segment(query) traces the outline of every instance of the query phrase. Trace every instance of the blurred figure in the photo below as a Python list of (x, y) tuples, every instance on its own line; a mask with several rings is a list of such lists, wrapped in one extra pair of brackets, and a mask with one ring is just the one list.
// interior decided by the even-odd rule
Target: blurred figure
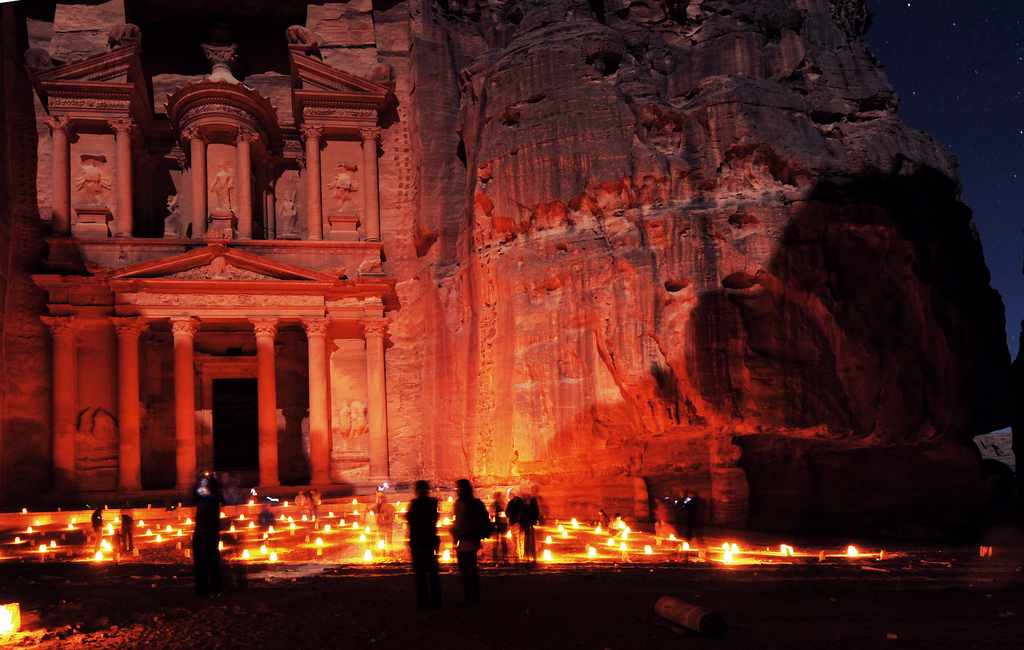
[(219, 538), (220, 530), (220, 509), (224, 502), (219, 483), (213, 473), (205, 472), (201, 478), (194, 494), (196, 509), (195, 527), (192, 541), (196, 588), (197, 593), (202, 596), (208, 594), (213, 598), (219, 598), (221, 589)]
[(309, 504), (309, 499), (304, 490), (300, 490), (295, 498), (294, 504), (298, 510), (299, 515), (306, 515)]
[(512, 543), (517, 561), (520, 561), (524, 558), (522, 529), (520, 523), (520, 519), (522, 512), (526, 505), (522, 498), (518, 495), (513, 495), (506, 505), (505, 511), (509, 529), (512, 533)]
[(598, 523), (603, 529), (608, 530), (611, 520), (607, 513), (603, 509), (599, 509), (599, 514)]
[(128, 553), (133, 552), (133, 538), (134, 522), (131, 509), (126, 507), (121, 510), (120, 515), (121, 524), (120, 533), (120, 551)]
[(387, 552), (389, 557), (391, 556), (393, 544), (393, 525), (395, 521), (396, 509), (394, 505), (389, 503), (386, 495), (383, 491), (379, 491), (376, 503), (374, 509), (378, 540), (384, 540), (387, 548)]
[(535, 527), (540, 521), (541, 517), (539, 507), (536, 496), (528, 491), (524, 490), (523, 495), (525, 506), (520, 514), (519, 521), (523, 536), (523, 545), (524, 549), (523, 556), (529, 563), (535, 564), (537, 560), (536, 551)]
[(426, 480), (417, 480), (414, 487), (416, 497), (411, 501), (406, 515), (409, 535), (408, 543), (412, 560), (417, 597), (417, 608), (422, 609), (439, 609), (441, 605), (441, 589), (437, 554), (441, 540), (437, 533), (438, 505), (437, 499), (429, 496), (430, 486)]
[(322, 500), (321, 493), (316, 489), (310, 489), (309, 494), (309, 508), (311, 516), (311, 519), (316, 520), (319, 516), (319, 509), (322, 504)]
[(270, 507), (268, 504), (264, 504), (262, 507), (260, 512), (257, 517), (257, 525), (262, 529), (268, 529), (274, 524), (274, 517)]
[(454, 506), (454, 522), (451, 528), (451, 534), (456, 546), (457, 561), (464, 592), (464, 604), (470, 606), (480, 604), (480, 591), (477, 553), (481, 547), (481, 540), (490, 536), (493, 531), (487, 510), (481, 500), (474, 498), (472, 485), (469, 480), (463, 478), (456, 482), (457, 497)]
[(692, 541), (696, 532), (700, 514), (701, 499), (696, 495), (688, 491), (685, 496), (675, 502), (675, 508), (677, 517), (677, 521), (683, 529), (686, 541)]
[(659, 545), (662, 539), (666, 539), (677, 534), (675, 527), (670, 522), (672, 515), (672, 510), (669, 505), (668, 498), (659, 501), (655, 509), (655, 533), (658, 539)]
[(493, 495), (492, 511), (494, 523), (494, 531), (497, 536), (493, 546), (492, 558), (495, 564), (503, 564), (507, 562), (508, 558), (508, 542), (507, 538), (508, 526), (507, 516), (505, 510), (505, 503), (503, 491), (496, 491)]
[(103, 511), (101, 507), (92, 512), (91, 523), (94, 533), (94, 553), (100, 552), (102, 539)]

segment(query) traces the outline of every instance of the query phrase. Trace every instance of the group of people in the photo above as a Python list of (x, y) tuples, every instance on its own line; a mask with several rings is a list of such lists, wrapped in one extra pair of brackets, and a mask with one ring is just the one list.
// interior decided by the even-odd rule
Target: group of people
[(510, 559), (506, 533), (511, 532), (511, 537), (514, 556), (517, 560), (532, 563), (537, 562), (535, 531), (535, 526), (539, 524), (541, 518), (539, 505), (535, 495), (525, 489), (519, 494), (513, 494), (511, 490), (507, 491), (510, 498), (506, 501), (506, 494), (500, 491), (494, 492), (492, 507), (496, 530), (498, 536), (492, 550), (493, 561), (497, 564), (505, 563)]
[[(133, 537), (134, 527), (134, 521), (131, 509), (127, 506), (119, 513), (120, 527), (117, 532), (115, 552), (131, 553), (134, 549)], [(91, 522), (94, 535), (94, 552), (100, 552), (102, 544), (103, 512), (103, 508), (98, 508), (92, 513)]]

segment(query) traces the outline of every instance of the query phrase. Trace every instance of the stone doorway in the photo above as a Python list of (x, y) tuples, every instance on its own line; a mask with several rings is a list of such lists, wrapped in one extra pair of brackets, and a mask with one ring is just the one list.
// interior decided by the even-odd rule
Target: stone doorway
[(213, 460), (214, 468), (218, 471), (232, 472), (244, 478), (251, 476), (258, 478), (259, 470), (258, 403), (258, 387), (256, 378), (238, 377), (212, 378), (212, 416)]

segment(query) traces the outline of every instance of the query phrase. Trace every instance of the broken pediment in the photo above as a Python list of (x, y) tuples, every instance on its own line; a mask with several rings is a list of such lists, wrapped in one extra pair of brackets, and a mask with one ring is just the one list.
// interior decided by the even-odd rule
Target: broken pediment
[(162, 279), (174, 280), (179, 279), (239, 280), (244, 281), (301, 281), (333, 283), (337, 280), (334, 276), (303, 268), (230, 248), (222, 244), (212, 244), (205, 247), (174, 256), (145, 262), (101, 273), (100, 277), (112, 281), (123, 280)]
[(331, 66), (303, 53), (300, 48), (293, 47), (289, 53), (291, 64), (293, 111), (296, 120), (311, 121), (329, 124), (333, 121), (357, 121), (364, 126), (376, 126), (377, 115), (390, 101), (393, 91), (393, 82), (380, 83)]
[(152, 113), (151, 105), (140, 58), (141, 49), (137, 42), (113, 48), (109, 51), (49, 68), (39, 69), (29, 68), (29, 74), (38, 95), (49, 111), (85, 119), (92, 118), (97, 111), (101, 111), (104, 117), (131, 116), (141, 121), (147, 120)]

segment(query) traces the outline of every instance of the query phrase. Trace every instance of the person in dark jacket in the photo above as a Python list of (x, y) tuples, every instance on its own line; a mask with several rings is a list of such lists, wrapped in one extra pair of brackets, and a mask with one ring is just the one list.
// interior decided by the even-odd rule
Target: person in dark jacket
[(220, 509), (224, 502), (219, 483), (211, 472), (205, 472), (198, 483), (194, 496), (196, 507), (195, 526), (192, 543), (196, 588), (197, 593), (202, 596), (208, 594), (213, 598), (220, 597), (221, 587), (219, 539), (221, 525), (220, 518)]
[(463, 478), (456, 481), (457, 497), (454, 506), (454, 522), (451, 528), (451, 534), (456, 545), (456, 553), (458, 566), (463, 585), (465, 604), (471, 606), (479, 604), (480, 598), (480, 591), (477, 553), (482, 546), (480, 537), (476, 536), (474, 517), (477, 512), (481, 512), (480, 516), (486, 518), (486, 507), (473, 494), (473, 489), (469, 480)]
[(540, 515), (539, 506), (535, 495), (529, 493), (524, 490), (524, 499), (525, 505), (519, 517), (519, 523), (523, 536), (523, 543), (524, 549), (523, 558), (532, 564), (537, 562), (535, 532), (534, 527), (540, 522)]
[(417, 480), (414, 488), (416, 496), (411, 502), (406, 515), (409, 536), (408, 543), (412, 559), (417, 596), (417, 608), (422, 609), (439, 609), (441, 605), (441, 589), (437, 554), (440, 544), (440, 539), (437, 533), (438, 505), (437, 499), (429, 496), (430, 486), (426, 480)]
[(503, 564), (507, 562), (508, 558), (508, 548), (507, 537), (508, 527), (507, 516), (505, 512), (505, 504), (504, 495), (500, 490), (493, 493), (493, 500), (492, 511), (494, 522), (494, 530), (496, 537), (494, 544), (492, 557), (495, 564)]
[(520, 524), (520, 518), (523, 508), (525, 508), (525, 503), (520, 496), (514, 494), (508, 502), (505, 509), (506, 516), (509, 528), (512, 533), (512, 543), (517, 561), (521, 561), (524, 557), (522, 532)]

